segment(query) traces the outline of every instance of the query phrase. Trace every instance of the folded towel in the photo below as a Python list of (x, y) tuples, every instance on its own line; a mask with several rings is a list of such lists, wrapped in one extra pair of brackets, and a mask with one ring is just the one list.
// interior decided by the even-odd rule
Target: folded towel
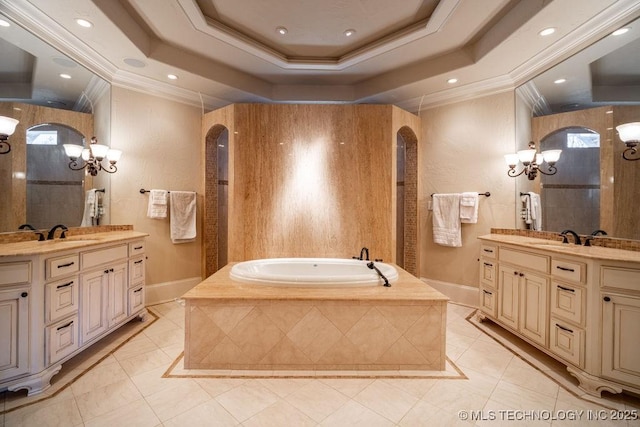
[(147, 217), (156, 219), (163, 218), (167, 218), (167, 190), (153, 189), (150, 192), (148, 203)]
[(196, 192), (174, 191), (170, 191), (170, 221), (171, 239), (174, 244), (191, 242), (195, 240), (196, 236)]
[(530, 213), (532, 221), (532, 226), (533, 230), (542, 231), (542, 217), (541, 202), (540, 195), (534, 192), (528, 192), (529, 196), (531, 205), (531, 209)]
[(453, 194), (433, 194), (433, 237), (435, 243), (446, 246), (458, 247), (462, 247), (461, 238), (460, 205), (461, 194), (457, 193)]
[(97, 214), (96, 191), (95, 189), (91, 189), (86, 192), (85, 197), (85, 201), (83, 217), (81, 224), (81, 227), (89, 227), (93, 225), (93, 219)]
[(460, 207), (460, 219), (461, 223), (477, 223), (478, 219), (478, 214), (479, 196), (477, 192), (464, 192), (461, 194)]

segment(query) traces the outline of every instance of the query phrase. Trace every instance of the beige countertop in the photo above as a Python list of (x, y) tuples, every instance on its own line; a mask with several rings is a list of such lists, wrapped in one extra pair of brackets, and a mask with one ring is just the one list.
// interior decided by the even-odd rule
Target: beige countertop
[(566, 244), (556, 241), (530, 237), (512, 235), (494, 234), (489, 234), (477, 237), (483, 241), (508, 244), (528, 249), (532, 249), (559, 254), (614, 261), (633, 262), (640, 262), (640, 252), (594, 246), (576, 245), (572, 243)]
[(72, 249), (85, 248), (132, 239), (141, 238), (149, 235), (146, 233), (128, 230), (126, 231), (112, 231), (97, 233), (72, 236), (61, 239), (57, 238), (53, 240), (39, 241), (34, 240), (28, 241), (0, 244), (0, 257), (17, 256), (24, 256), (44, 254)]
[(422, 305), (430, 302), (434, 304), (442, 303), (448, 300), (446, 296), (402, 269), (394, 265), (398, 272), (399, 276), (397, 281), (393, 282), (391, 287), (382, 286), (336, 287), (316, 287), (274, 286), (247, 284), (234, 281), (229, 277), (229, 273), (234, 263), (230, 263), (186, 293), (183, 298), (196, 302), (200, 299), (213, 300), (228, 302), (252, 300), (286, 300), (295, 301), (322, 300), (352, 302), (356, 301), (360, 303), (383, 301), (401, 304)]

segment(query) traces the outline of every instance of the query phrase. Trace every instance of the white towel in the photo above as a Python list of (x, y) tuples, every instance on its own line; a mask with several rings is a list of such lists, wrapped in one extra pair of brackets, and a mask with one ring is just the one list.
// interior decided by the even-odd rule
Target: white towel
[(97, 216), (97, 210), (98, 206), (96, 193), (96, 189), (91, 189), (87, 191), (86, 190), (83, 218), (81, 223), (81, 227), (89, 227), (93, 225), (93, 218)]
[(529, 192), (530, 204), (531, 202), (530, 212), (532, 223), (532, 230), (542, 231), (542, 217), (541, 202), (540, 195), (534, 192)]
[(460, 223), (477, 223), (478, 219), (478, 214), (479, 196), (477, 192), (464, 192), (461, 194), (460, 205)]
[(533, 221), (532, 222), (531, 213), (531, 199), (529, 195), (528, 194), (526, 195), (522, 195), (521, 197), (521, 201), (523, 205), (522, 212), (522, 218), (525, 222), (526, 224), (531, 225)]
[(167, 216), (167, 190), (153, 189), (150, 192), (148, 203), (147, 217), (155, 219), (166, 218)]
[(183, 191), (170, 191), (170, 219), (171, 239), (174, 244), (191, 242), (195, 240), (196, 236), (196, 193)]
[(460, 200), (462, 196), (458, 193), (453, 194), (433, 194), (433, 237), (435, 243), (446, 246), (461, 247)]

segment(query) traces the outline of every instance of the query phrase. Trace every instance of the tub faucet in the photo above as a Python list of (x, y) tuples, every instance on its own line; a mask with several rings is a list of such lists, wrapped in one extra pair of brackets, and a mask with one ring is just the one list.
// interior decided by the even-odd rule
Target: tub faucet
[(47, 236), (47, 240), (53, 240), (55, 237), (55, 233), (57, 229), (61, 229), (63, 230), (60, 236), (60, 238), (66, 238), (66, 232), (68, 229), (65, 225), (61, 224), (57, 224), (50, 229)]
[(361, 250), (359, 259), (361, 260), (365, 259), (365, 258), (362, 257), (366, 254), (366, 260), (369, 261), (369, 252), (368, 248), (364, 247)]
[(386, 287), (390, 287), (391, 285), (386, 277), (374, 264), (374, 262), (371, 262), (371, 261), (367, 263), (367, 267), (376, 271), (377, 273), (384, 282), (384, 286)]
[(574, 242), (577, 246), (582, 244), (579, 236), (575, 231), (567, 229), (563, 231), (559, 234), (563, 237), (563, 239), (562, 243), (568, 243), (568, 241), (567, 234), (571, 234), (574, 238)]

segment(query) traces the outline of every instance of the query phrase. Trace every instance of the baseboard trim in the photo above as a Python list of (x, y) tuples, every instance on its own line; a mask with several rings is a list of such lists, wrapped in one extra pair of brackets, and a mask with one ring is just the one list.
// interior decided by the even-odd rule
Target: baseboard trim
[(447, 296), (453, 302), (476, 308), (478, 307), (479, 295), (479, 288), (469, 286), (429, 279), (421, 277), (421, 280)]
[(166, 282), (145, 286), (145, 297), (146, 305), (153, 305), (175, 300), (202, 281), (202, 277), (194, 277), (176, 281)]

